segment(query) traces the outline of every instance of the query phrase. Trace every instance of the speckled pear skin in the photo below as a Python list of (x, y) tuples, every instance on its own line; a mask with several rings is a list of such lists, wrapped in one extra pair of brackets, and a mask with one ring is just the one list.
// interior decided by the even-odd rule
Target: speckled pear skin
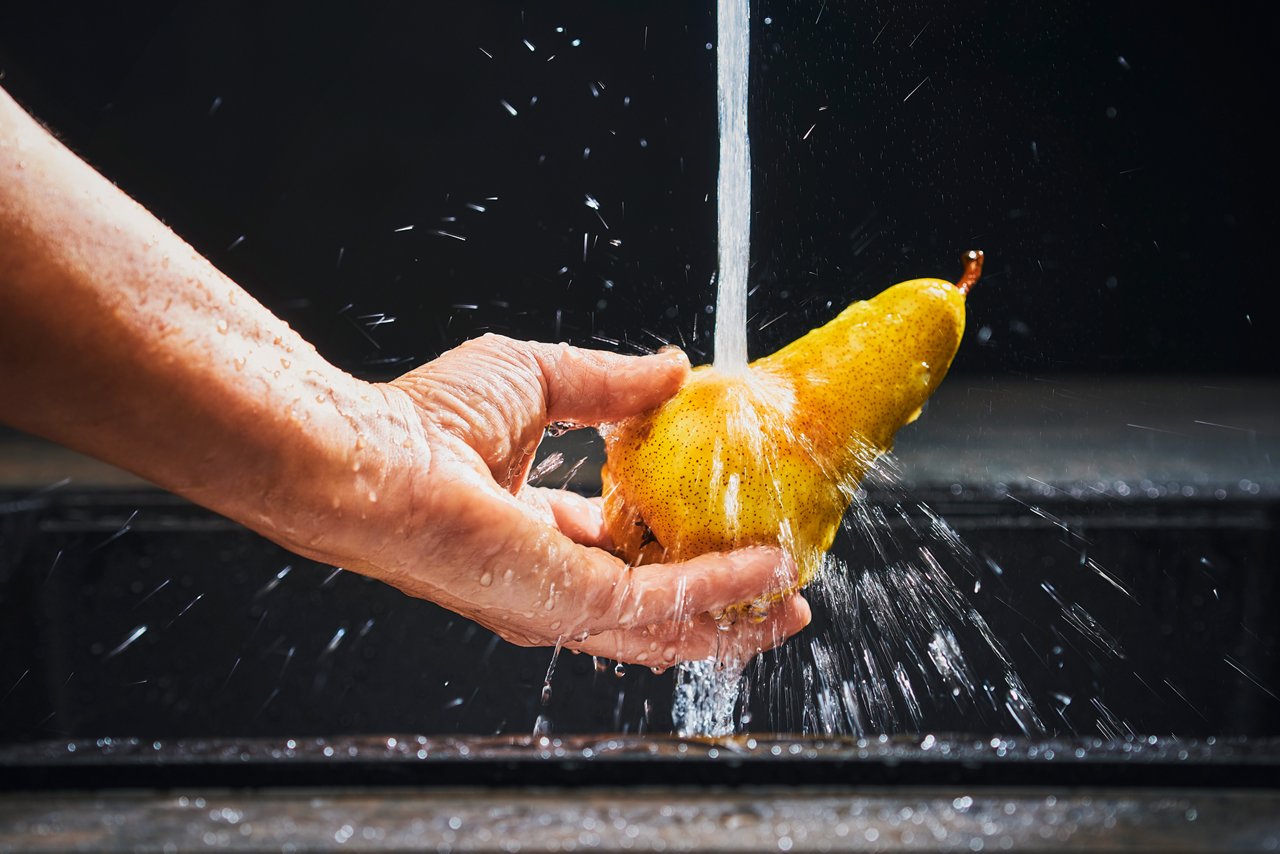
[(607, 459), (603, 474), (605, 520), (619, 554), (634, 564), (683, 560), (702, 553), (758, 544), (780, 544), (795, 556), (802, 586), (812, 580), (865, 471), (891, 445), (897, 429), (915, 419), (948, 370), (965, 328), (965, 294), (981, 273), (982, 253), (966, 254), (966, 276), (956, 285), (937, 279), (917, 279), (897, 284), (870, 300), (853, 303), (830, 322), (733, 375), (708, 367), (696, 368), (686, 385), (662, 406), (605, 430)]

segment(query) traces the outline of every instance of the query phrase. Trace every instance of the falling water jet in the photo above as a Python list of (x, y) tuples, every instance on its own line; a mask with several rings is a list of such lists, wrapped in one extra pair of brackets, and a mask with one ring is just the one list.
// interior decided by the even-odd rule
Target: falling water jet
[(714, 364), (718, 370), (734, 373), (745, 372), (748, 362), (746, 340), (747, 313), (746, 309), (747, 277), (749, 260), (751, 191), (747, 104), (749, 57), (749, 0), (719, 0), (717, 16), (717, 74), (719, 117), (718, 242), (717, 309), (714, 336)]
[[(546, 673), (540, 697), (540, 706), (544, 709), (550, 705), (552, 697), (552, 681), (558, 659), (563, 647), (564, 636), (559, 636), (557, 640)], [(550, 733), (552, 725), (550, 717), (546, 714), (539, 714), (535, 721), (533, 732), (533, 738), (547, 737)]]
[(716, 737), (733, 735), (737, 721), (736, 711), (743, 682), (744, 666), (735, 662), (724, 662), (708, 659), (699, 661), (682, 663), (677, 672), (672, 714), (677, 733), (683, 737), (706, 736)]
[[(747, 108), (747, 92), (749, 61), (749, 0), (717, 0), (717, 82), (719, 115), (718, 228), (718, 253), (717, 300), (714, 333), (714, 369), (725, 373), (745, 374), (747, 370), (747, 281), (750, 235), (750, 160)], [(679, 664), (672, 717), (678, 732), (685, 736), (699, 735), (716, 736), (733, 734), (735, 726), (735, 710), (743, 679), (742, 665), (712, 659)]]
[[(973, 668), (951, 627), (969, 625), (990, 643), (984, 621), (963, 603), (932, 550), (922, 543), (918, 554), (903, 553), (883, 508), (858, 504), (854, 524), (865, 530), (879, 561), (878, 568), (852, 573), (849, 566), (837, 566), (830, 581), (816, 573), (815, 595), (830, 591), (835, 614), (850, 615), (866, 607), (874, 625), (870, 634), (853, 618), (838, 620), (833, 634), (810, 644), (811, 661), (802, 661), (796, 649), (774, 656), (805, 683), (799, 691), (785, 690), (776, 679), (772, 693), (782, 705), (801, 698), (800, 729), (806, 732), (885, 732), (922, 724), (924, 697), (967, 707), (978, 697)], [(718, 265), (713, 375), (728, 376), (738, 391), (756, 398), (763, 389), (747, 387), (746, 308), (750, 226), (750, 166), (747, 109), (749, 0), (719, 0), (717, 65), (720, 132), (718, 191)], [(714, 658), (679, 665), (672, 719), (681, 735), (721, 736), (734, 733), (738, 703), (747, 701), (741, 665)], [(827, 487), (832, 485), (847, 502), (864, 495), (848, 472), (881, 469), (880, 475), (895, 487), (898, 479), (881, 446), (858, 441), (840, 456), (850, 464), (827, 468), (801, 431), (790, 431), (787, 418), (770, 415), (750, 426), (734, 421), (739, 407), (726, 410), (727, 427), (749, 436), (762, 436), (772, 424), (778, 441), (820, 463)], [(1026, 733), (1044, 728), (1015, 672), (1005, 666), (1006, 690), (988, 689), (994, 709), (1000, 699), (1008, 716)], [(906, 518), (910, 533), (971, 569), (977, 563), (952, 530), (925, 509), (933, 524), (918, 527)], [(963, 325), (962, 299), (981, 273), (983, 255), (975, 250), (964, 257), (965, 274), (953, 287), (960, 293), (959, 326)], [(737, 483), (730, 473), (723, 484), (724, 515), (738, 543)], [(919, 379), (930, 389), (942, 375), (928, 366), (941, 364), (932, 358), (920, 361)], [(800, 538), (781, 519), (780, 544), (794, 555)], [(722, 463), (717, 442), (709, 481), (719, 483)], [(746, 422), (760, 417), (760, 406), (741, 407)], [(780, 496), (785, 491), (778, 471), (768, 471)], [(933, 286), (936, 280), (918, 280), (898, 286)], [(998, 644), (992, 647), (997, 658), (1008, 659)], [(914, 419), (905, 411), (894, 427)]]

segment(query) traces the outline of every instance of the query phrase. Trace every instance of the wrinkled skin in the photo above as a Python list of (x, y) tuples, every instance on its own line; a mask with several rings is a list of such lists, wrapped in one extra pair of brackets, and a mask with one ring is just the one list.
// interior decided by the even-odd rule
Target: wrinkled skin
[(709, 616), (736, 604), (794, 588), (795, 569), (776, 548), (753, 548), (676, 563), (631, 567), (612, 555), (599, 501), (568, 492), (527, 486), (526, 476), (545, 427), (554, 421), (593, 426), (640, 413), (671, 397), (689, 375), (688, 359), (674, 351), (642, 358), (487, 336), (466, 344), (380, 388), (389, 404), (410, 426), (413, 479), (379, 504), (407, 514), (408, 539), (376, 549), (377, 575), (410, 595), (429, 599), (486, 626), (510, 642), (528, 646), (557, 644), (607, 658), (661, 668), (679, 661), (713, 657), (746, 659), (783, 641), (809, 623), (809, 607), (796, 593), (773, 604), (762, 621), (743, 617), (724, 630)]

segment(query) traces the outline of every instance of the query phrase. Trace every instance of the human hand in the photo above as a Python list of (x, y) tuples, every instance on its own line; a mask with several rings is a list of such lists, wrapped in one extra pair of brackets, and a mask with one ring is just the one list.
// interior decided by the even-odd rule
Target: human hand
[(488, 627), (511, 642), (527, 646), (557, 644), (617, 660), (660, 668), (682, 661), (714, 657), (746, 659), (783, 641), (809, 623), (809, 605), (794, 592), (771, 605), (760, 621), (745, 617), (723, 628), (710, 615), (740, 603), (777, 595), (796, 586), (795, 568), (778, 549), (761, 547), (701, 556), (685, 563), (631, 567), (612, 555), (598, 499), (528, 486), (525, 479), (546, 425), (557, 422), (586, 426), (615, 421), (656, 406), (676, 391), (688, 375), (688, 360), (677, 351), (639, 358), (488, 335), (460, 347), (380, 388), (389, 406), (408, 426), (409, 463), (377, 502), (396, 516), (397, 540), (368, 545), (367, 571), (413, 596), (429, 599)]
[(795, 577), (777, 550), (759, 549), (703, 557), (678, 565), (629, 568), (610, 554), (598, 504), (567, 493), (530, 489), (524, 481), (542, 432), (550, 421), (596, 424), (625, 417), (663, 402), (682, 384), (690, 368), (679, 353), (639, 359), (489, 336), (467, 344), (387, 385), (369, 385), (341, 371), (143, 208), (67, 150), (0, 89), (0, 420), (114, 463), (246, 526), (298, 553), (373, 576), (481, 622), (516, 643), (565, 645), (608, 657), (656, 666), (714, 655), (745, 657), (798, 631), (808, 620), (807, 604), (794, 593), (775, 603), (762, 622), (742, 621), (721, 633), (707, 613), (794, 587)]

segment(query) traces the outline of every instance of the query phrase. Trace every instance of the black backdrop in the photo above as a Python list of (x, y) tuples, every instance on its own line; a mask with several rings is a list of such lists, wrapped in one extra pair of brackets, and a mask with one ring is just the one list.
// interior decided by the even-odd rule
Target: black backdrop
[[(713, 2), (488, 2), (343, 4), (291, 3), (5, 4), (0, 13), (0, 83), (79, 152), (307, 335), (332, 359), (367, 376), (386, 376), (485, 330), (634, 351), (670, 339), (707, 359), (715, 254), (714, 6)], [(961, 250), (984, 247), (990, 259), (988, 279), (973, 296), (969, 336), (955, 370), (993, 373), (1274, 371), (1268, 269), (1274, 262), (1274, 144), (1265, 131), (1275, 107), (1272, 61), (1278, 18), (1275, 4), (928, 2), (758, 0), (753, 6), (751, 114), (754, 155), (752, 353), (761, 354), (834, 315), (839, 306), (906, 277), (956, 274)]]
[[(707, 2), (471, 2), (444, 4), (4, 4), (0, 9), (0, 83), (76, 149), (347, 368), (384, 377), (485, 330), (634, 351), (673, 339), (705, 359), (715, 257), (714, 8)], [(1275, 4), (1073, 3), (758, 1), (753, 4), (754, 251), (751, 349), (759, 355), (899, 278), (956, 274), (959, 252), (978, 245), (990, 254), (989, 275), (971, 298), (970, 331), (954, 370), (1009, 376), (1088, 372), (1272, 372), (1273, 152)], [(299, 563), (252, 537), (154, 497), (126, 495), (113, 504), (0, 514), (0, 576), (13, 588), (3, 594), (0, 738), (145, 734), (297, 734), (341, 731), (528, 732), (539, 714), (551, 713), (558, 731), (669, 727), (670, 679), (634, 667), (617, 680), (583, 657), (563, 657), (551, 707), (538, 704), (549, 652), (508, 647), (468, 622), (364, 580)], [(1099, 526), (1091, 555), (1126, 572), (1147, 609), (1137, 609), (1062, 555), (1057, 529), (1048, 523), (1021, 539), (998, 529), (964, 535), (980, 555), (1027, 571), (961, 583), (1010, 648), (1053, 730), (1100, 731), (1111, 710), (1142, 732), (1274, 734), (1276, 707), (1220, 658), (1223, 650), (1273, 685), (1275, 634), (1266, 628), (1273, 516), (1233, 527), (1215, 518), (1165, 532)], [(1133, 659), (1057, 647), (1042, 578), (1095, 609)], [(925, 709), (928, 728), (1005, 726), (959, 718), (944, 691)], [(126, 655), (110, 653), (141, 624), (152, 627)], [(758, 725), (800, 728), (799, 712)]]

